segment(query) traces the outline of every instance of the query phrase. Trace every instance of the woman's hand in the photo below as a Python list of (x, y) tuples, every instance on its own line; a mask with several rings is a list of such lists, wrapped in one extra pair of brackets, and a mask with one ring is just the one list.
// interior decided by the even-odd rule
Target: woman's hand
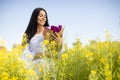
[(56, 32), (51, 35), (54, 41), (55, 40), (58, 44), (62, 45), (63, 43), (63, 37), (62, 39), (64, 28), (62, 28), (60, 32), (56, 33), (58, 32)]
[(56, 32), (52, 34), (51, 35), (52, 39), (57, 43), (56, 48), (57, 52), (60, 52), (62, 48), (63, 42), (63, 37), (62, 39), (64, 28), (62, 28), (60, 32), (56, 33)]

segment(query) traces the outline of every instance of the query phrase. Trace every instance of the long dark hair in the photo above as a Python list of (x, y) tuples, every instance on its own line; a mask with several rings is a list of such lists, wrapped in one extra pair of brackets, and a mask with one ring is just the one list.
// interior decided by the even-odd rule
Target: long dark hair
[(28, 25), (26, 30), (25, 33), (27, 35), (28, 39), (27, 43), (28, 42), (29, 44), (29, 42), (33, 36), (34, 36), (37, 31), (37, 18), (39, 14), (39, 13), (41, 10), (45, 11), (46, 15), (46, 21), (44, 25), (44, 27), (48, 27), (49, 25), (47, 14), (46, 10), (42, 8), (36, 8), (35, 10), (34, 8), (33, 14), (32, 12), (31, 18)]

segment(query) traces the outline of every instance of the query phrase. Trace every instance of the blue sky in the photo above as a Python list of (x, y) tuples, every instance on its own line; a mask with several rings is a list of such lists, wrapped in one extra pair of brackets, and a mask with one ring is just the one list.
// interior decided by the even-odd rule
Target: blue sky
[(22, 36), (27, 27), (29, 21), (33, 10), (38, 7), (42, 7), (45, 8), (48, 14), (49, 21), (50, 25), (58, 25), (60, 24), (64, 26), (65, 27), (64, 36), (64, 42), (71, 46), (72, 42), (73, 42), (77, 39), (75, 38), (80, 38), (81, 42), (84, 43), (88, 43), (89, 38), (90, 39), (94, 39), (95, 40), (99, 38), (102, 40), (105, 40), (105, 30), (107, 29), (112, 33), (114, 41), (115, 40), (120, 40), (120, 1), (118, 0), (68, 0), (58, 0), (60, 1), (56, 0), (0, 0), (0, 39), (4, 39), (6, 42), (6, 47), (10, 49), (11, 48), (13, 44), (21, 42)]

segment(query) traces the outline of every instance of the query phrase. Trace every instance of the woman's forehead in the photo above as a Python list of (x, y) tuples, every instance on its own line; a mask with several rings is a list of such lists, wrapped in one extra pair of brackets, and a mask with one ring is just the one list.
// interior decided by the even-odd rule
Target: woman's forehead
[(39, 13), (39, 15), (42, 14), (42, 15), (46, 15), (45, 11), (43, 10), (42, 9)]

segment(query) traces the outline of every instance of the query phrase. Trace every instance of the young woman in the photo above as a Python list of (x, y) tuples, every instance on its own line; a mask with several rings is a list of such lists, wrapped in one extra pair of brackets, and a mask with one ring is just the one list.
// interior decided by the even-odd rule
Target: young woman
[[(27, 34), (28, 39), (27, 44), (28, 42), (28, 46), (27, 48), (30, 52), (31, 55), (32, 53), (33, 59), (34, 60), (38, 59), (43, 56), (42, 49), (41, 45), (40, 45), (43, 41), (45, 39), (46, 35), (49, 31), (46, 27), (49, 27), (49, 24), (46, 10), (42, 8), (36, 8), (33, 12), (31, 16), (31, 18), (27, 28), (25, 32), (26, 36)], [(52, 40), (55, 40), (61, 47), (63, 42), (62, 40), (62, 36), (61, 36), (63, 32), (63, 29), (61, 29), (61, 31), (57, 33), (52, 34), (52, 36), (50, 36), (54, 39)], [(45, 55), (45, 56), (49, 56), (46, 52)]]

